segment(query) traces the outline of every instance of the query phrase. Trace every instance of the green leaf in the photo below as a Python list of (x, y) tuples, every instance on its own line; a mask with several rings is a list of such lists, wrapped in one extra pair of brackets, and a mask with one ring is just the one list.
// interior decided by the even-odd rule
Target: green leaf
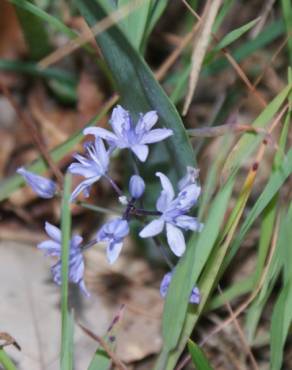
[(177, 345), (183, 326), (188, 306), (188, 299), (192, 289), (197, 282), (200, 275), (211, 253), (217, 239), (231, 192), (234, 179), (231, 177), (215, 198), (210, 208), (207, 220), (202, 231), (199, 235), (194, 234), (188, 243), (186, 252), (180, 260), (177, 265), (170, 285), (165, 304), (163, 318), (163, 331), (164, 345), (167, 351), (171, 351)]
[(215, 47), (212, 51), (218, 52), (220, 50), (228, 46), (232, 43), (238, 39), (247, 32), (258, 22), (260, 18), (257, 18), (240, 27), (230, 32), (225, 36), (223, 38)]
[(71, 189), (72, 177), (69, 173), (65, 175), (64, 188), (64, 192), (62, 202), (61, 225), (62, 240), (61, 261), (61, 277), (62, 281), (61, 288), (61, 310), (62, 316), (61, 349), (61, 370), (73, 370), (73, 316), (69, 313), (68, 304), (68, 292), (69, 260), (70, 247), (71, 233), (71, 216), (70, 205)]
[[(246, 158), (252, 153), (262, 140), (262, 135), (258, 134), (257, 135), (249, 133), (245, 133), (247, 134), (242, 135), (234, 148), (227, 159), (223, 170), (225, 179), (229, 177), (230, 174), (237, 170)], [(285, 89), (274, 98), (256, 119), (253, 123), (251, 127), (258, 128), (265, 128), (270, 122), (279, 110), (281, 106), (287, 97), (291, 90), (291, 85), (288, 85)]]
[(230, 253), (227, 258), (225, 262), (226, 267), (237, 251), (243, 240), (248, 231), (254, 222), (267, 206), (274, 196), (277, 193), (284, 182), (292, 172), (292, 147), (285, 156), (281, 164), (277, 170), (271, 175), (269, 180), (263, 191), (252, 208), (241, 227), (241, 228), (234, 241), (232, 245)]
[(38, 17), (33, 14), (25, 9), (16, 7), (16, 12), (22, 28), (24, 35), (26, 41), (30, 51), (30, 55), (32, 60), (38, 60), (44, 57), (51, 52), (51, 46), (50, 46), (48, 34), (43, 24)]
[(288, 38), (287, 41), (290, 64), (292, 63), (292, 41), (291, 37), (292, 29), (292, 9), (291, 0), (281, 0), (282, 10), (286, 26), (287, 30), (287, 34)]
[[(120, 27), (133, 47), (138, 51), (140, 50), (142, 43), (143, 38), (146, 30), (147, 22), (150, 12), (152, 5), (150, 0), (144, 0), (141, 5), (134, 10), (124, 19), (120, 23)], [(122, 7), (128, 4), (132, 4), (135, 6), (142, 2), (139, 0), (118, 0), (118, 6)]]
[(102, 348), (99, 348), (96, 352), (88, 368), (88, 370), (107, 370), (111, 368), (112, 362), (112, 361), (107, 354)]
[(210, 364), (203, 351), (198, 345), (191, 340), (189, 340), (188, 343), (188, 349), (192, 359), (192, 361), (195, 366), (197, 370), (213, 370), (213, 369)]
[(283, 287), (280, 293), (272, 314), (271, 327), (271, 370), (280, 370), (282, 367), (283, 355), (284, 347), (292, 320), (292, 312), (291, 308), (292, 304), (292, 275), (291, 271), (292, 255), (287, 245), (291, 245), (292, 241), (292, 230), (291, 226), (292, 218), (292, 203), (290, 203), (289, 211), (284, 219), (285, 225), (282, 235), (280, 235), (282, 248), (280, 248), (284, 253), (284, 262), (286, 265), (286, 274), (284, 274), (284, 278)]
[(17, 370), (16, 366), (14, 364), (7, 354), (6, 353), (3, 348), (0, 348), (0, 364), (3, 366), (4, 370)]
[[(184, 174), (186, 165), (194, 165), (194, 157), (192, 149), (181, 119), (174, 106), (170, 101), (165, 93), (155, 79), (151, 71), (142, 58), (134, 49), (117, 26), (113, 26), (107, 31), (95, 37), (109, 66), (121, 97), (122, 105), (137, 117), (139, 113), (151, 110), (156, 110), (159, 117), (160, 126), (169, 128), (173, 130), (173, 136), (164, 141), (169, 151), (170, 161), (173, 161), (176, 171), (179, 176)], [(92, 25), (107, 15), (104, 10), (99, 1), (83, 0), (75, 0), (77, 6), (89, 25)]]

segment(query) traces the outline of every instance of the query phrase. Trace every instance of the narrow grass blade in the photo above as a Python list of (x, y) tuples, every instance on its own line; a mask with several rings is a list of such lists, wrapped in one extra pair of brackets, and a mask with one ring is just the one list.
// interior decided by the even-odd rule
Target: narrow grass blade
[(288, 51), (290, 62), (291, 65), (292, 61), (292, 37), (291, 39), (292, 31), (292, 5), (290, 0), (281, 0), (282, 9), (283, 15), (285, 21), (287, 32), (288, 42), (287, 40), (288, 46)]
[(99, 348), (96, 352), (88, 368), (88, 370), (108, 370), (110, 369), (112, 365), (112, 361), (107, 354), (102, 348)]
[(292, 217), (292, 203), (291, 203), (287, 214), (284, 219), (285, 224), (284, 231), (280, 236), (281, 238), (282, 250), (284, 254), (284, 271), (286, 266), (286, 272), (284, 275), (283, 287), (280, 293), (272, 314), (271, 329), (271, 363), (270, 370), (280, 370), (282, 367), (283, 355), (284, 347), (292, 320), (292, 312), (291, 308), (292, 304), (292, 275), (291, 271), (292, 255), (287, 245), (291, 245), (292, 241), (292, 231), (291, 227)]
[[(73, 150), (74, 146), (80, 142), (83, 138), (83, 128), (79, 131), (71, 136), (68, 140), (57, 147), (50, 152), (53, 159), (56, 162), (60, 160), (66, 156), (69, 152)], [(25, 183), (21, 175), (16, 174), (5, 180), (0, 182), (0, 201), (1, 201), (7, 198), (16, 190), (20, 187), (25, 184)], [(94, 117), (86, 126), (91, 126), (95, 124), (100, 120), (107, 114), (109, 110), (117, 100), (115, 96), (105, 105), (101, 112)], [(43, 173), (47, 168), (46, 162), (40, 157), (27, 167), (28, 170), (39, 174)]]
[[(223, 169), (223, 178), (228, 178), (230, 174), (237, 170), (246, 158), (252, 153), (262, 140), (262, 135), (256, 135), (249, 133), (245, 133), (239, 140), (227, 159), (225, 165)], [(288, 85), (283, 91), (276, 96), (273, 100), (262, 112), (256, 119), (253, 123), (251, 127), (258, 128), (263, 128), (267, 126), (270, 121), (276, 114), (287, 97), (291, 90), (291, 85)]]
[(188, 350), (191, 356), (193, 364), (194, 364), (197, 370), (213, 370), (213, 369), (209, 363), (208, 358), (207, 360), (206, 356), (201, 348), (195, 343), (191, 340), (189, 340), (188, 343)]
[(261, 18), (257, 18), (240, 27), (230, 32), (225, 36), (223, 38), (215, 47), (212, 51), (218, 52), (220, 50), (224, 48), (225, 48), (238, 39), (251, 29), (259, 20)]
[(269, 180), (262, 193), (251, 210), (244, 222), (232, 245), (230, 253), (226, 259), (225, 266), (227, 266), (232, 258), (233, 258), (245, 236), (248, 231), (254, 222), (267, 206), (274, 196), (277, 193), (284, 182), (292, 172), (292, 147), (285, 156), (281, 164), (277, 170), (272, 174)]
[[(117, 26), (113, 27), (95, 38), (98, 43), (113, 75), (119, 92), (121, 96), (121, 100), (124, 107), (137, 115), (141, 112), (152, 110), (156, 110), (159, 117), (159, 122), (161, 126), (169, 128), (173, 130), (174, 134), (169, 138), (165, 142), (169, 151), (170, 157), (173, 162), (178, 175), (184, 175), (186, 165), (194, 165), (194, 157), (192, 149), (181, 120), (175, 108), (155, 79), (151, 71), (144, 61), (129, 43), (126, 38)], [(105, 12), (99, 1), (81, 0), (75, 0), (77, 6), (82, 14), (90, 25), (94, 24), (102, 18), (106, 16)]]
[(16, 7), (16, 12), (19, 19), (24, 36), (27, 44), (29, 48), (30, 54), (31, 59), (38, 60), (47, 55), (51, 50), (51, 48), (47, 31), (44, 26), (44, 25), (39, 18), (30, 12), (22, 8)]
[(3, 348), (0, 348), (0, 364), (3, 366), (4, 370), (17, 370), (16, 366), (14, 364), (7, 354), (6, 353)]
[(71, 216), (70, 205), (71, 189), (72, 177), (69, 173), (65, 175), (64, 188), (64, 192), (62, 202), (61, 227), (62, 237), (62, 244), (61, 259), (62, 263), (61, 270), (62, 281), (61, 290), (61, 302), (62, 324), (61, 347), (61, 365), (60, 370), (72, 370), (73, 366), (73, 318), (69, 311), (68, 304), (68, 286), (69, 264), (70, 243), (71, 235)]

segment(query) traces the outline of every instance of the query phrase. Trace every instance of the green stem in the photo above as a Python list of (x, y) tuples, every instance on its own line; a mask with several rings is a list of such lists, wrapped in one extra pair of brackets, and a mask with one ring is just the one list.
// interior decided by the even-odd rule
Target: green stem
[(0, 363), (4, 368), (6, 370), (17, 370), (17, 369), (12, 361), (6, 353), (1, 347), (0, 350)]

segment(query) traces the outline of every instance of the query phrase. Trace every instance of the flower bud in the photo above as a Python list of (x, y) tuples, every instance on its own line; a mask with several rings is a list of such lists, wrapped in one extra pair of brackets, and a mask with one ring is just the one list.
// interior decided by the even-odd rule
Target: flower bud
[(132, 197), (136, 199), (140, 198), (143, 194), (145, 189), (145, 185), (144, 181), (141, 177), (137, 175), (133, 175), (130, 180), (129, 187), (130, 193)]
[(56, 186), (55, 182), (51, 180), (41, 176), (35, 174), (22, 168), (19, 168), (16, 172), (24, 177), (25, 180), (27, 184), (31, 187), (33, 191), (39, 195), (42, 198), (48, 199), (53, 197), (55, 195), (56, 191)]

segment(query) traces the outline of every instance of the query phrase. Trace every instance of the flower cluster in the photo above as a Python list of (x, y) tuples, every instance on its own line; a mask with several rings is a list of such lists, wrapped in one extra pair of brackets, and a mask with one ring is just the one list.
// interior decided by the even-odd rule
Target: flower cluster
[[(176, 192), (169, 178), (161, 172), (156, 172), (161, 184), (161, 191), (156, 202), (156, 210), (143, 209), (141, 200), (147, 188), (142, 177), (137, 172), (131, 177), (129, 183), (129, 196), (125, 195), (109, 174), (110, 158), (115, 149), (129, 149), (140, 162), (145, 162), (149, 153), (149, 144), (156, 143), (168, 138), (173, 134), (172, 130), (163, 128), (159, 129), (153, 128), (158, 120), (157, 112), (153, 111), (140, 115), (136, 125), (128, 112), (119, 105), (113, 111), (110, 121), (112, 131), (97, 127), (89, 127), (84, 130), (84, 135), (94, 135), (94, 141), (85, 144), (85, 156), (77, 154), (73, 157), (77, 160), (68, 167), (68, 171), (85, 179), (72, 191), (71, 199), (73, 203), (81, 193), (85, 197), (89, 197), (91, 186), (102, 178), (110, 184), (124, 206), (124, 210), (120, 217), (108, 220), (98, 231), (94, 241), (89, 244), (104, 242), (107, 246), (106, 251), (108, 262), (112, 265), (120, 255), (123, 246), (124, 240), (130, 232), (130, 223), (133, 218), (142, 219), (144, 225), (138, 234), (142, 238), (153, 238), (157, 242), (158, 235), (166, 231), (166, 240), (172, 252), (178, 257), (182, 256), (186, 248), (184, 232), (189, 230), (200, 232), (203, 226), (197, 219), (189, 214), (191, 210), (197, 203), (201, 190), (197, 180), (199, 171), (192, 167), (187, 167), (186, 174), (178, 183)], [(82, 236), (75, 235), (71, 238), (69, 257), (69, 281), (78, 284), (83, 292), (88, 295), (83, 279), (84, 269), (83, 251), (86, 246), (82, 245)], [(40, 243), (38, 247), (46, 251), (46, 255), (57, 258), (57, 262), (52, 268), (53, 279), (57, 284), (61, 284), (61, 230), (46, 222), (45, 229), (51, 239)], [(56, 192), (56, 184), (52, 181), (20, 168), (18, 172), (39, 196), (45, 198), (52, 198)], [(165, 275), (162, 281), (160, 291), (161, 295), (165, 298), (172, 276), (172, 271)], [(196, 286), (190, 294), (190, 303), (200, 303), (200, 293)], [(151, 220), (147, 222), (149, 216)]]

